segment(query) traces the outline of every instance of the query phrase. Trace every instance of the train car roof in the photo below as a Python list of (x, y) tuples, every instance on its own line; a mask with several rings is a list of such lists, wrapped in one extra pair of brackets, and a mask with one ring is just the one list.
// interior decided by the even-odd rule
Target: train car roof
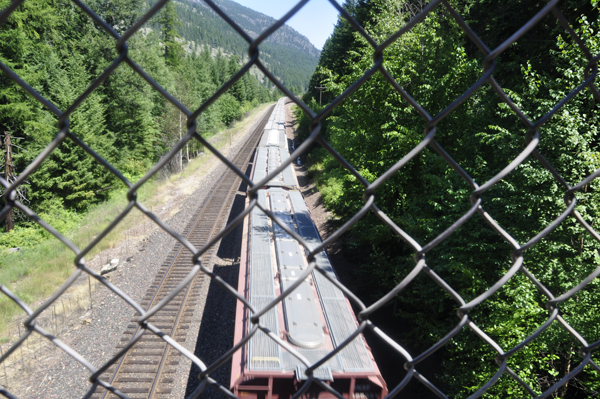
[[(278, 101), (273, 110), (265, 127), (265, 135), (268, 131), (275, 130), (281, 130), (285, 132), (285, 122), (286, 118), (285, 113), (285, 98), (283, 98)], [(260, 146), (265, 146), (268, 144), (263, 144), (263, 140), (261, 140)], [(287, 147), (287, 140), (282, 141)], [(272, 145), (280, 145), (278, 144), (269, 144)]]
[(276, 147), (283, 148), (287, 150), (288, 146), (287, 138), (285, 132), (285, 130), (281, 129), (265, 129), (260, 141), (258, 147)]
[[(284, 162), (289, 159), (289, 155), (286, 149), (274, 147), (259, 147), (257, 150), (257, 154), (254, 167), (253, 180), (252, 178), (253, 183), (257, 183), (264, 179), (269, 174)], [(297, 181), (291, 164), (286, 168), (267, 183), (268, 186), (276, 186), (297, 187)]]
[[(296, 306), (275, 306), (260, 318), (260, 324), (277, 333), (281, 331), (279, 311), (289, 309), (289, 314), (283, 314), (287, 324), (299, 323), (300, 317), (306, 322), (297, 329), (286, 327), (289, 341), (297, 345), (295, 349), (312, 363), (323, 357), (331, 350), (318, 344), (319, 338), (317, 330), (324, 330), (320, 315), (314, 315), (314, 309), (323, 314), (327, 327), (328, 339), (335, 348), (351, 335), (358, 327), (353, 312), (342, 291), (315, 269), (311, 275), (312, 281), (304, 281), (289, 297), (302, 302), (308, 294), (309, 284), (313, 283), (317, 291), (320, 305), (312, 309), (304, 304), (305, 309), (299, 318), (293, 313), (298, 311)], [(306, 266), (295, 258), (305, 253), (302, 247), (280, 227), (273, 222), (256, 206), (252, 211), (252, 225), (249, 232), (251, 239), (249, 266), (250, 270), (250, 302), (255, 309), (262, 309), (277, 297), (276, 281), (281, 281), (282, 291), (294, 281), (292, 272), (301, 273)], [(273, 188), (268, 190), (258, 190), (258, 200), (261, 205), (273, 211), (280, 220), (303, 237), (310, 244), (318, 246), (320, 239), (300, 192)], [(247, 366), (250, 370), (265, 371), (295, 371), (298, 379), (305, 379), (304, 364), (262, 332), (258, 331), (250, 340)], [(358, 337), (314, 373), (318, 378), (332, 380), (332, 372), (371, 372), (375, 370), (371, 357), (362, 337)], [(316, 255), (316, 263), (329, 277), (336, 278), (325, 251)], [(272, 255), (272, 244), (275, 248), (276, 256)]]

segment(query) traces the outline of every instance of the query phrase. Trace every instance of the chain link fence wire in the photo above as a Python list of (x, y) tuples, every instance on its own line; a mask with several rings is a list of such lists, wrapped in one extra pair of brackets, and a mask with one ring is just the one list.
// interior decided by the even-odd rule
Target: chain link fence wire
[[(600, 55), (593, 55), (558, 8), (558, 0), (550, 1), (520, 29), (494, 49), (488, 48), (447, 0), (435, 0), (425, 6), (412, 20), (382, 43), (378, 43), (334, 0), (328, 0), (372, 48), (373, 66), (317, 115), (286, 88), (260, 60), (259, 46), (310, 1), (303, 0), (254, 40), (211, 0), (203, 1), (230, 25), (248, 44), (249, 61), (211, 97), (195, 110), (188, 109), (155, 81), (129, 57), (127, 41), (166, 4), (167, 0), (160, 0), (128, 30), (120, 35), (80, 0), (72, 1), (114, 39), (118, 55), (103, 73), (65, 110), (61, 110), (0, 61), (0, 70), (57, 116), (59, 132), (52, 141), (12, 183), (2, 179), (4, 205), (0, 212), (0, 221), (4, 220), (10, 209), (17, 209), (49, 232), (73, 252), (75, 270), (63, 285), (37, 309), (32, 309), (2, 284), (0, 290), (27, 314), (22, 335), (16, 343), (0, 356), (0, 364), (22, 346), (29, 336), (35, 333), (76, 360), (90, 372), (88, 397), (101, 385), (122, 399), (128, 396), (99, 377), (139, 340), (144, 333), (154, 334), (184, 355), (200, 368), (199, 385), (190, 397), (196, 397), (210, 384), (224, 394), (235, 397), (229, 390), (210, 377), (210, 373), (234, 355), (258, 330), (262, 330), (305, 364), (308, 378), (298, 389), (297, 398), (315, 384), (341, 398), (329, 385), (313, 376), (313, 371), (341, 350), (367, 328), (405, 359), (406, 377), (388, 393), (390, 398), (401, 392), (411, 380), (417, 380), (438, 396), (445, 397), (443, 393), (416, 370), (419, 363), (437, 351), (466, 326), (497, 352), (498, 372), (471, 396), (480, 397), (502, 377), (513, 378), (534, 397), (534, 390), (507, 365), (508, 359), (556, 322), (578, 342), (582, 362), (540, 396), (547, 397), (574, 378), (588, 365), (600, 373), (600, 368), (592, 359), (592, 354), (600, 345), (600, 341), (590, 343), (560, 316), (559, 305), (575, 295), (600, 274), (600, 266), (566, 293), (555, 296), (523, 266), (525, 251), (540, 242), (569, 217), (575, 218), (595, 240), (600, 241), (600, 235), (575, 209), (577, 202), (575, 194), (600, 175), (600, 168), (573, 186), (569, 185), (537, 149), (540, 138), (540, 128), (573, 97), (586, 89), (600, 102), (600, 93), (594, 83), (598, 70), (597, 63)], [(411, 272), (391, 291), (368, 307), (338, 281), (331, 282), (341, 288), (357, 309), (358, 329), (344, 342), (317, 363), (311, 364), (261, 324), (261, 318), (299, 284), (294, 284), (263, 309), (254, 309), (237, 291), (237, 287), (227, 286), (228, 290), (252, 312), (252, 327), (248, 335), (212, 364), (206, 364), (147, 320), (166, 305), (197, 273), (205, 273), (211, 278), (216, 278), (199, 259), (209, 246), (198, 249), (137, 200), (137, 191), (166, 165), (190, 140), (198, 140), (249, 185), (249, 205), (242, 216), (247, 215), (253, 207), (259, 207), (276, 223), (308, 250), (309, 267), (297, 282), (301, 281), (315, 270), (331, 281), (329, 276), (317, 267), (314, 256), (335, 241), (368, 212), (372, 212), (387, 226), (413, 248), (416, 264)], [(127, 64), (187, 117), (187, 134), (137, 182), (131, 182), (118, 170), (96, 153), (69, 128), (69, 117), (96, 88), (121, 64)], [(196, 129), (196, 119), (253, 66), (260, 70), (312, 120), (310, 136), (293, 153), (289, 159), (261, 182), (255, 184), (203, 138)], [(128, 204), (106, 229), (83, 248), (78, 247), (17, 199), (17, 189), (61, 143), (70, 139), (129, 187), (126, 196)], [(370, 183), (320, 136), (321, 121), (371, 77), (379, 72), (427, 123), (423, 140), (386, 172)], [(445, 9), (484, 56), (483, 74), (470, 88), (438, 114), (432, 115), (398, 84), (384, 66), (384, 50), (439, 7)], [(315, 142), (322, 146), (364, 186), (364, 207), (337, 231), (315, 248), (256, 201), (258, 190), (308, 149)], [(133, 208), (137, 208), (194, 254), (195, 266), (164, 300), (147, 311), (109, 281), (86, 266), (85, 257)], [(551, 14), (555, 17), (588, 60), (585, 80), (537, 121), (530, 120), (505, 92), (494, 77), (497, 58), (544, 18)], [(423, 246), (397, 226), (376, 204), (375, 190), (427, 147), (438, 153), (471, 187), (470, 208), (462, 217), (436, 238)], [(499, 173), (480, 186), (444, 150), (435, 140), (437, 125), (485, 83), (490, 85), (501, 100), (517, 115), (528, 130), (525, 149)], [(84, 273), (110, 290), (141, 315), (138, 320), (140, 331), (127, 346), (99, 368), (92, 364), (71, 347), (62, 342), (36, 321), (42, 312), (54, 306), (69, 287)], [(425, 254), (447, 238), (475, 214), (479, 214), (513, 248), (512, 265), (504, 276), (483, 293), (468, 303), (442, 279), (426, 267)], [(537, 158), (564, 190), (564, 211), (549, 225), (526, 243), (520, 244), (503, 229), (483, 208), (482, 195), (531, 156)], [(414, 357), (399, 343), (387, 336), (369, 320), (369, 316), (388, 302), (419, 275), (426, 273), (458, 304), (459, 323), (446, 336), (428, 350)], [(496, 293), (516, 272), (522, 272), (547, 298), (548, 317), (546, 322), (515, 347), (505, 350), (470, 320), (469, 312)], [(0, 13), (1, 26), (25, 0), (16, 0)], [(210, 245), (216, 242), (234, 226), (242, 223), (244, 217), (237, 217)], [(0, 393), (9, 398), (16, 396), (1, 386)]]

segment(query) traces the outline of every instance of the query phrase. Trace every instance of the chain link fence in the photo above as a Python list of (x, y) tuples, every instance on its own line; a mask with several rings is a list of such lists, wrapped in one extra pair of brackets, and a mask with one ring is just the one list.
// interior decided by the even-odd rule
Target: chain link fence
[[(417, 371), (418, 364), (443, 346), (466, 326), (497, 351), (498, 372), (471, 396), (480, 397), (502, 377), (513, 378), (534, 397), (534, 391), (507, 364), (509, 358), (535, 339), (556, 322), (577, 340), (582, 361), (540, 396), (546, 397), (574, 378), (587, 366), (600, 371), (592, 356), (600, 341), (590, 343), (561, 317), (558, 305), (574, 296), (600, 274), (600, 266), (570, 290), (555, 297), (540, 281), (523, 266), (525, 251), (540, 242), (568, 217), (572, 216), (599, 242), (600, 236), (575, 210), (576, 200), (575, 194), (600, 175), (597, 170), (575, 185), (569, 185), (536, 148), (540, 137), (539, 128), (573, 97), (584, 90), (590, 90), (599, 102), (600, 93), (594, 84), (599, 56), (594, 56), (575, 32), (558, 7), (558, 0), (551, 0), (527, 23), (495, 49), (489, 49), (446, 0), (437, 0), (428, 4), (407, 24), (382, 43), (378, 43), (334, 0), (328, 0), (372, 48), (374, 63), (370, 69), (317, 115), (275, 78), (259, 57), (259, 45), (298, 12), (310, 0), (302, 0), (284, 16), (254, 40), (211, 0), (205, 0), (206, 4), (226, 21), (248, 44), (249, 61), (225, 84), (197, 110), (189, 110), (155, 81), (129, 57), (127, 41), (169, 1), (160, 0), (126, 32), (120, 35), (80, 0), (72, 0), (78, 7), (114, 38), (118, 56), (112, 63), (69, 108), (63, 111), (41, 95), (4, 64), (0, 62), (0, 69), (58, 117), (58, 135), (12, 183), (0, 178), (4, 188), (3, 199), (5, 204), (0, 212), (0, 220), (4, 220), (10, 209), (18, 209), (53, 235), (75, 254), (75, 270), (68, 280), (37, 309), (33, 309), (1, 284), (0, 290), (26, 312), (27, 316), (20, 340), (0, 356), (1, 364), (15, 351), (21, 350), (28, 337), (36, 334), (73, 358), (90, 372), (88, 397), (101, 385), (123, 399), (128, 396), (98, 377), (115, 362), (145, 333), (154, 334), (182, 353), (202, 370), (199, 376), (200, 384), (191, 397), (197, 397), (209, 384), (217, 387), (220, 392), (235, 396), (210, 377), (210, 373), (232, 356), (259, 330), (270, 333), (261, 323), (261, 318), (298, 285), (294, 285), (263, 309), (255, 309), (230, 286), (228, 291), (251, 310), (254, 327), (242, 342), (238, 343), (213, 364), (206, 364), (146, 320), (169, 302), (165, 300), (147, 312), (117, 287), (86, 266), (85, 256), (135, 207), (194, 253), (196, 265), (182, 281), (189, 281), (195, 274), (202, 273), (214, 277), (199, 259), (206, 248), (196, 248), (136, 199), (136, 191), (155, 175), (191, 140), (197, 140), (240, 176), (249, 186), (249, 206), (244, 213), (261, 206), (256, 199), (257, 190), (317, 142), (326, 149), (364, 185), (364, 206), (355, 216), (317, 247), (312, 247), (266, 209), (262, 210), (309, 251), (310, 266), (302, 277), (306, 277), (315, 270), (321, 272), (314, 261), (314, 256), (335, 241), (368, 212), (373, 212), (395, 233), (414, 249), (416, 265), (412, 272), (389, 293), (367, 308), (352, 292), (344, 288), (345, 293), (358, 309), (357, 317), (360, 323), (355, 335), (369, 329), (405, 359), (406, 377), (396, 386), (391, 388), (390, 397), (402, 391), (410, 381), (417, 380), (439, 396), (444, 397), (442, 392)], [(98, 86), (121, 64), (126, 64), (187, 116), (187, 134), (139, 181), (133, 183), (69, 130), (69, 117)], [(256, 67), (312, 119), (311, 134), (284, 164), (261, 182), (255, 185), (196, 131), (196, 119), (252, 67)], [(69, 139), (83, 149), (127, 186), (127, 206), (114, 221), (85, 248), (79, 248), (17, 199), (17, 189), (61, 143)], [(320, 122), (371, 77), (379, 71), (394, 88), (418, 113), (427, 124), (423, 140), (384, 174), (371, 183), (362, 176), (320, 136)], [(438, 7), (444, 7), (469, 38), (484, 55), (483, 74), (471, 87), (440, 113), (432, 116), (398, 84), (384, 66), (384, 50)], [(553, 15), (589, 60), (585, 80), (538, 121), (531, 121), (508, 96), (494, 78), (495, 61), (505, 50), (548, 15)], [(470, 210), (435, 239), (422, 246), (395, 224), (376, 204), (375, 190), (427, 147), (438, 153), (472, 188)], [(525, 149), (498, 174), (480, 186), (453, 160), (435, 140), (436, 126), (486, 82), (490, 85), (499, 97), (520, 119), (529, 132)], [(41, 313), (59, 303), (61, 297), (77, 278), (86, 274), (109, 289), (141, 315), (138, 320), (141, 330), (128, 345), (107, 363), (98, 368), (52, 334), (37, 321)], [(513, 265), (504, 276), (482, 294), (468, 302), (426, 266), (425, 254), (447, 238), (477, 213), (513, 247)], [(519, 244), (482, 208), (482, 195), (531, 156), (537, 158), (564, 190), (565, 211), (526, 244)], [(376, 327), (369, 319), (370, 315), (387, 303), (421, 273), (426, 273), (458, 303), (459, 321), (455, 328), (434, 346), (415, 357)], [(522, 272), (547, 298), (548, 317), (546, 322), (515, 347), (505, 350), (471, 321), (469, 312), (501, 289), (517, 272)], [(310, 364), (290, 347), (285, 348), (306, 365), (308, 378), (300, 387), (297, 396), (302, 395), (313, 383), (330, 392), (332, 388), (311, 374), (350, 342), (344, 342), (319, 362)], [(25, 0), (14, 0), (0, 15), (1, 26)], [(181, 283), (167, 298), (172, 298), (185, 287)], [(4, 388), (0, 388), (0, 393), (9, 398), (16, 397)], [(231, 224), (242, 223), (243, 218), (238, 217)], [(276, 335), (270, 334), (271, 338), (283, 344)], [(221, 233), (220, 238), (231, 229), (227, 228)]]

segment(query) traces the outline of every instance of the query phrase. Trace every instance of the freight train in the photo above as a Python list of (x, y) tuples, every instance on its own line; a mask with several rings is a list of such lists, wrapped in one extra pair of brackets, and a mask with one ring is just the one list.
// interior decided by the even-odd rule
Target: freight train
[[(358, 324), (349, 302), (340, 289), (315, 269), (295, 290), (276, 306), (261, 316), (260, 322), (313, 364), (334, 349), (357, 329)], [(259, 311), (292, 285), (308, 266), (306, 252), (300, 244), (255, 206), (244, 224), (244, 229), (238, 291)], [(237, 351), (232, 359), (231, 390), (239, 399), (276, 399), (291, 398), (308, 378), (305, 374), (306, 366), (260, 329), (242, 349)], [(380, 399), (389, 392), (362, 333), (325, 364), (315, 370), (313, 374), (348, 399)], [(301, 194), (293, 168), (291, 164), (258, 191), (258, 201), (306, 241), (315, 245), (321, 244), (320, 237)], [(285, 98), (278, 101), (265, 128), (254, 157), (251, 178), (254, 183), (258, 183), (290, 157), (285, 129)], [(235, 343), (240, 342), (252, 328), (250, 311), (238, 300), (236, 315)], [(333, 398), (336, 396), (313, 383), (302, 398)], [(337, 278), (325, 251), (315, 257), (317, 265), (332, 278)]]

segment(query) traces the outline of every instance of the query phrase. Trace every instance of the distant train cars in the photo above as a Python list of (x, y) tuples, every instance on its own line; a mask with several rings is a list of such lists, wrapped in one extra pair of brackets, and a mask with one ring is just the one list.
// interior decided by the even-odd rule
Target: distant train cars
[[(358, 325), (348, 301), (340, 290), (319, 272), (314, 271), (285, 299), (261, 317), (261, 323), (312, 363), (322, 358), (352, 334)], [(256, 206), (245, 223), (238, 291), (245, 296), (255, 309), (262, 309), (295, 282), (308, 265), (304, 248)], [(236, 352), (232, 363), (231, 388), (236, 397), (249, 399), (258, 398), (273, 399), (292, 398), (306, 379), (304, 364), (263, 332), (258, 331), (243, 349)], [(313, 373), (348, 399), (376, 399), (384, 397), (389, 392), (362, 334)], [(266, 184), (258, 193), (258, 203), (271, 211), (290, 228), (310, 243), (320, 244), (320, 238), (300, 192), (291, 164)], [(254, 159), (252, 181), (258, 183), (289, 157), (285, 127), (285, 99), (281, 99), (277, 104), (265, 129)], [(236, 316), (235, 342), (242, 340), (252, 328), (249, 311), (238, 301)], [(325, 251), (316, 256), (316, 264), (331, 277), (336, 278)], [(303, 398), (335, 398), (332, 394), (313, 384)]]

